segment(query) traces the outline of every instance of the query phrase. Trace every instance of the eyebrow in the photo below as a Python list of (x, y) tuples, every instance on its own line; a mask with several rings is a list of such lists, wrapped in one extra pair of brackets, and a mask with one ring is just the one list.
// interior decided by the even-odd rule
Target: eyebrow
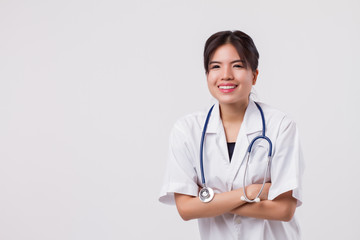
[[(242, 60), (238, 59), (240, 60), (235, 60), (231, 62), (231, 64), (239, 62), (243, 63), (246, 61)], [(210, 60), (209, 65), (212, 64), (218, 63), (218, 64), (222, 62), (218, 61), (211, 61)]]

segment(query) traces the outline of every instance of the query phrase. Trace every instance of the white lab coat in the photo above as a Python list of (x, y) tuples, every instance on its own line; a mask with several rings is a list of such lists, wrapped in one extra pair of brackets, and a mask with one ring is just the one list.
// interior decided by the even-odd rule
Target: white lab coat
[[(210, 118), (205, 138), (204, 153), (204, 169), (207, 186), (213, 188), (215, 193), (220, 193), (243, 187), (243, 176), (246, 163), (245, 157), (248, 146), (252, 139), (262, 133), (262, 124), (260, 112), (253, 101), (250, 99), (236, 142), (234, 151), (230, 163), (227, 147), (226, 138), (219, 111), (219, 104), (216, 103)], [(161, 191), (159, 201), (168, 204), (174, 204), (174, 192), (193, 196), (197, 196), (199, 186), (201, 186), (200, 156), (200, 147), (201, 135), (207, 112), (202, 112), (188, 115), (178, 120), (175, 124), (170, 135), (170, 142), (168, 162), (163, 185)], [(293, 195), (297, 200), (297, 207), (302, 204), (302, 188), (301, 184), (304, 166), (297, 127), (285, 114), (263, 103), (259, 103), (264, 112), (266, 124), (266, 136), (270, 138), (273, 144), (273, 154), (270, 173), (267, 178), (272, 184), (269, 192), (268, 199), (272, 200), (282, 193), (293, 190)], [(202, 239), (211, 240), (227, 239), (264, 240), (285, 240), (300, 239), (300, 232), (298, 223), (295, 215), (291, 221), (287, 222), (259, 219), (227, 213), (216, 217), (198, 219), (200, 234)], [(263, 140), (254, 144), (247, 174), (246, 185), (257, 183), (262, 183), (267, 162), (268, 146), (267, 142)]]

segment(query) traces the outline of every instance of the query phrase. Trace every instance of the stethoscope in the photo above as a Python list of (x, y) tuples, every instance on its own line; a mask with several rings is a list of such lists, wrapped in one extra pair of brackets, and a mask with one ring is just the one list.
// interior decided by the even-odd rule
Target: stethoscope
[[(262, 121), (262, 135), (255, 137), (251, 142), (248, 147), (247, 152), (247, 158), (245, 170), (243, 180), (243, 196), (241, 196), (241, 200), (252, 203), (253, 202), (260, 202), (260, 196), (262, 192), (266, 182), (267, 173), (269, 169), (271, 161), (272, 147), (272, 143), (270, 139), (265, 135), (265, 119), (262, 108), (260, 107), (258, 103), (254, 102), (259, 110), (261, 115)], [(267, 167), (265, 171), (263, 183), (261, 188), (259, 192), (256, 197), (252, 200), (247, 197), (245, 185), (247, 171), (251, 152), (253, 146), (255, 142), (260, 139), (265, 139), (269, 144), (269, 149), (268, 156)], [(209, 120), (212, 111), (215, 105), (215, 103), (210, 109), (207, 116), (203, 129), (200, 146), (200, 164), (201, 176), (203, 187), (199, 193), (199, 198), (202, 202), (206, 203), (211, 201), (214, 196), (214, 192), (212, 188), (206, 186), (204, 170), (203, 165), (203, 154), (205, 135)]]

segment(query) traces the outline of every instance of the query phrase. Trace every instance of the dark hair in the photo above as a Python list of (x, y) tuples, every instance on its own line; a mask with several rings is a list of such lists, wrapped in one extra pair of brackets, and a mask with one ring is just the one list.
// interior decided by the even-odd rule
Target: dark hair
[(258, 65), (259, 54), (253, 41), (252, 38), (243, 32), (238, 30), (236, 31), (224, 31), (218, 32), (214, 34), (208, 38), (205, 44), (204, 53), (204, 65), (206, 73), (210, 72), (209, 71), (209, 63), (212, 56), (217, 48), (225, 44), (229, 43), (233, 45), (236, 49), (241, 59), (244, 60), (244, 66), (246, 69), (249, 64), (251, 69), (254, 73), (257, 69)]

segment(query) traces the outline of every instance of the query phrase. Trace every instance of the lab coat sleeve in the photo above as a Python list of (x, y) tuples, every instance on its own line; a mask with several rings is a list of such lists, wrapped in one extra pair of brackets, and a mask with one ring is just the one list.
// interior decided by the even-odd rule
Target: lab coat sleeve
[(302, 178), (304, 170), (304, 162), (301, 147), (300, 145), (298, 129), (295, 123), (285, 116), (282, 120), (279, 131), (275, 146), (274, 153), (271, 164), (271, 180), (272, 184), (269, 190), (268, 199), (272, 200), (281, 194), (293, 190), (292, 196), (297, 199), (297, 206), (302, 205)]
[(166, 204), (175, 204), (174, 193), (179, 193), (193, 196), (197, 196), (198, 192), (197, 177), (196, 171), (192, 163), (191, 159), (191, 155), (189, 149), (189, 141), (187, 141), (187, 136), (183, 129), (176, 123), (171, 132), (169, 140), (169, 146), (167, 167), (165, 173), (163, 185), (160, 194), (159, 201)]

